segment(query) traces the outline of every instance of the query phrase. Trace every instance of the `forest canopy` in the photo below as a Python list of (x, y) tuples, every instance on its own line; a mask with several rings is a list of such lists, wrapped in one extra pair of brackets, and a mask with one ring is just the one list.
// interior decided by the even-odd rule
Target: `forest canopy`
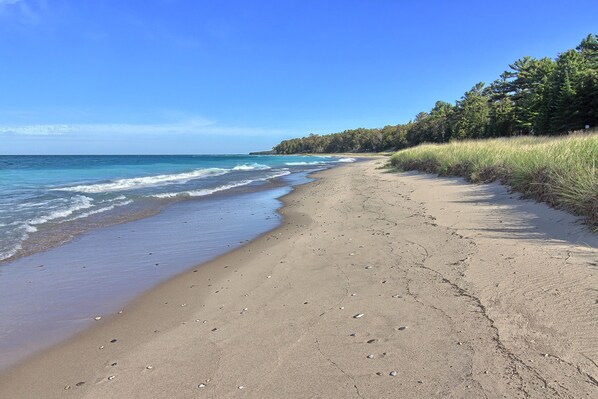
[(539, 59), (526, 56), (515, 61), (494, 81), (488, 85), (478, 82), (453, 104), (438, 100), (430, 111), (418, 113), (413, 120), (405, 124), (390, 125), (380, 128), (359, 128), (323, 135), (310, 134), (306, 137), (285, 140), (272, 148), (277, 154), (356, 152), (375, 152), (396, 150), (424, 143), (441, 143), (455, 140), (523, 135), (558, 135), (598, 125), (598, 34), (589, 34), (578, 46), (559, 54), (553, 59), (547, 57)]

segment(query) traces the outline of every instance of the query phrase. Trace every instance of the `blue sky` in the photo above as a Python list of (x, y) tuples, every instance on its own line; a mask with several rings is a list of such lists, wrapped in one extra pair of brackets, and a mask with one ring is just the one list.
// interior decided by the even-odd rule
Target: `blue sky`
[(236, 153), (269, 148), (282, 139), (314, 133), (323, 134), (358, 127), (374, 127), (407, 122), (418, 112), (430, 110), (436, 100), (455, 101), (476, 82), (491, 82), (515, 60), (525, 55), (554, 57), (559, 52), (576, 46), (587, 33), (598, 33), (598, 1), (334, 1), (318, 0), (280, 1), (102, 0), (0, 0), (0, 154)]

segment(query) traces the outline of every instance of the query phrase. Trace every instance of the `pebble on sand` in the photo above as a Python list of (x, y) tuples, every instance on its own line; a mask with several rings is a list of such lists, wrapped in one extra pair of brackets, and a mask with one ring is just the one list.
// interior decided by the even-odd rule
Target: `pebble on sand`
[(374, 357), (374, 355), (372, 354), (370, 354), (368, 355), (367, 356), (368, 359), (373, 359)]
[(365, 269), (367, 270), (372, 269), (372, 266), (366, 266)]
[(353, 318), (357, 318), (355, 319), (363, 317), (364, 315), (363, 313), (359, 313), (355, 315), (354, 314)]
[(106, 379), (111, 380), (112, 380), (116, 377), (113, 375), (110, 376)]
[(146, 369), (151, 370), (153, 369), (153, 366), (149, 365), (146, 367)]
[(101, 316), (97, 316), (94, 318), (96, 321), (101, 320)]
[(399, 332), (400, 331), (404, 331), (403, 330), (407, 329), (407, 326), (402, 326), (398, 327)]
[(243, 387), (242, 385), (237, 388), (239, 389), (244, 389), (244, 385)]
[(393, 377), (397, 375), (397, 371), (393, 371), (395, 370), (392, 371), (388, 374)]
[(198, 386), (198, 388), (205, 388), (206, 386), (206, 384), (202, 383), (201, 382)]

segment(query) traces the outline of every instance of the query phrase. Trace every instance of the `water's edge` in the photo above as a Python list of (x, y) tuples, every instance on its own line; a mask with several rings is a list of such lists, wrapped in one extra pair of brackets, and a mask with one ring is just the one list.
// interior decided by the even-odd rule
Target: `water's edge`
[(166, 206), (152, 216), (137, 220), (99, 228), (83, 233), (65, 244), (0, 265), (0, 328), (0, 371), (6, 370), (38, 352), (65, 340), (91, 326), (96, 315), (113, 313), (135, 298), (159, 284), (191, 268), (229, 252), (281, 225), (281, 218), (278, 212), (282, 205), (280, 198), (292, 191), (294, 187), (313, 180), (306, 171), (279, 178), (256, 189), (247, 189), (202, 199), (177, 202)]
[(161, 209), (174, 202), (254, 189), (289, 174), (330, 167), (343, 162), (354, 162), (354, 158), (317, 157), (289, 156), (250, 157), (245, 155), (158, 156), (119, 156), (15, 157), (0, 156), (0, 261), (0, 265), (67, 243), (82, 234), (97, 228), (133, 221), (159, 213)]

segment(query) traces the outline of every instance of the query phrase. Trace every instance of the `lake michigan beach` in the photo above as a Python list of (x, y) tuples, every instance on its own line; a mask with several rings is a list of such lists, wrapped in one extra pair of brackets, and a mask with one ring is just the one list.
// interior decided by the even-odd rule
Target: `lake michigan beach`
[(386, 160), (377, 158), (316, 173), (317, 181), (298, 187), (284, 199), (282, 226), (231, 252), (183, 273), (140, 296), (117, 313), (102, 318), (84, 332), (29, 359), (0, 375), (0, 398), (416, 398), (437, 397), (474, 398), (589, 398), (598, 396), (598, 240), (574, 216), (520, 198), (498, 185), (469, 185), (458, 179), (441, 179), (422, 174), (388, 173), (380, 168)]

